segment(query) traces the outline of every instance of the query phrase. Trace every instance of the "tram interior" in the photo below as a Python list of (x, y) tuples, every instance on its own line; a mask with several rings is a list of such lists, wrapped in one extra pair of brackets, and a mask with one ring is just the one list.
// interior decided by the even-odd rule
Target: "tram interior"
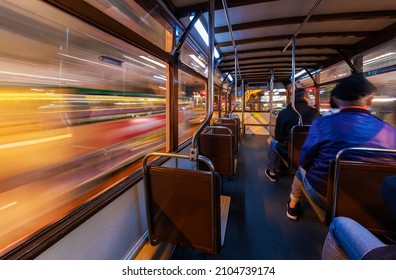
[[(277, 113), (293, 101), (293, 89), (301, 87), (309, 91), (309, 105), (323, 112), (329, 110), (330, 92), (341, 79), (355, 73), (363, 75), (376, 86), (371, 113), (396, 127), (396, 2), (387, 0), (358, 0), (344, 1), (292, 0), (248, 1), (156, 0), (138, 1), (94, 0), (74, 1), (58, 0), (30, 1), (0, 0), (0, 34), (3, 39), (0, 50), (0, 158), (3, 162), (0, 175), (0, 258), (5, 259), (244, 259), (319, 260), (328, 227), (318, 219), (308, 203), (303, 204), (304, 215), (296, 222), (286, 219), (286, 208), (293, 172), (282, 166), (283, 179), (274, 184), (264, 174), (267, 163), (268, 144), (274, 133)], [(216, 255), (186, 247), (168, 244), (148, 245), (148, 225), (142, 167), (143, 157), (152, 152), (168, 152), (189, 155), (196, 146), (197, 131), (230, 114), (239, 121), (240, 139), (235, 157), (236, 171), (234, 176), (221, 176), (221, 194), (230, 198), (224, 244)], [(157, 164), (195, 169), (195, 162), (169, 161)]]

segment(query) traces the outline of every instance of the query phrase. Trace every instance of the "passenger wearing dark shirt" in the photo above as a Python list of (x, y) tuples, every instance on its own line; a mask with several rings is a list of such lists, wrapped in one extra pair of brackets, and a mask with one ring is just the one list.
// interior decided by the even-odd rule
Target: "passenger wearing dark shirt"
[[(287, 160), (288, 156), (288, 137), (291, 130), (299, 121), (299, 116), (290, 103), (287, 107), (279, 112), (276, 122), (275, 131), (275, 139), (271, 141), (268, 153), (268, 166), (265, 173), (270, 180), (274, 182), (278, 180), (276, 173), (276, 167), (279, 157), (280, 156)], [(315, 118), (320, 116), (319, 111), (313, 108), (308, 105), (308, 93), (304, 89), (300, 88), (295, 90), (295, 108), (301, 116), (304, 125), (310, 125)]]

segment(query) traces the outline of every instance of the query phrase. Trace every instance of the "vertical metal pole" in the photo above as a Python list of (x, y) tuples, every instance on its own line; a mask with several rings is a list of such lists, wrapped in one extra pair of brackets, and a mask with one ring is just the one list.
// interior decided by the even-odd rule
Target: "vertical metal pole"
[[(238, 89), (237, 87), (238, 83), (236, 82), (238, 82), (237, 75), (238, 70), (237, 65), (237, 55), (236, 50), (235, 48), (234, 59), (234, 63), (235, 75), (234, 79), (235, 81), (234, 86), (235, 84), (234, 93), (235, 97), (234, 97), (235, 99), (234, 100), (236, 106), (237, 94)], [(231, 101), (230, 99), (230, 103), (231, 105)], [(230, 108), (231, 110), (229, 111), (232, 111), (232, 109)]]
[(208, 17), (209, 15), (208, 30), (209, 51), (208, 62), (208, 92), (206, 102), (206, 108), (207, 113), (205, 119), (199, 127), (195, 130), (192, 140), (192, 146), (190, 149), (189, 157), (191, 161), (192, 160), (197, 161), (199, 150), (198, 143), (199, 135), (205, 127), (209, 124), (213, 114), (214, 87), (214, 5), (214, 0), (209, 0), (209, 10)]
[[(215, 7), (214, 1), (216, 0), (210, 0), (209, 3), (209, 12), (208, 17), (209, 15), (208, 30), (209, 49), (208, 66), (208, 91), (209, 97), (207, 107), (208, 105), (209, 111), (208, 109), (207, 123), (209, 123), (213, 113), (214, 90), (214, 11)], [(206, 126), (206, 123), (202, 125)]]
[(243, 79), (242, 81), (241, 89), (242, 93), (242, 131), (243, 129), (242, 134), (245, 135), (245, 121), (244, 117), (245, 109), (245, 84)]
[(302, 117), (295, 107), (295, 39), (296, 39), (294, 35), (292, 38), (292, 107), (294, 110), (298, 115), (298, 125), (303, 125)]
[(295, 107), (295, 36), (293, 36), (292, 39), (292, 90), (291, 103), (294, 110), (296, 110)]
[(274, 138), (275, 136), (271, 134), (272, 129), (272, 125), (273, 107), (273, 97), (274, 79), (274, 71), (275, 70), (271, 69), (270, 84), (270, 90), (269, 94), (270, 100), (270, 107), (269, 124), (269, 132), (270, 136)]

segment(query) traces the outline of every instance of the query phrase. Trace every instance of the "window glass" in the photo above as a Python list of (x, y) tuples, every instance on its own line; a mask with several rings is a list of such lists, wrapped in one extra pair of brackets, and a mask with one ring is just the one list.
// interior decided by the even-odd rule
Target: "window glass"
[[(54, 222), (111, 186), (109, 175), (142, 157), (145, 153), (163, 148), (165, 144), (166, 96), (167, 72), (164, 62), (151, 58), (148, 54), (75, 19), (70, 19), (65, 26), (0, 1), (0, 33), (3, 41), (0, 50), (0, 159), (3, 164), (0, 172), (2, 209), (0, 213), (0, 253), (4, 252), (10, 244), (17, 244), (33, 233)], [(80, 32), (76, 26), (83, 27), (84, 33)]]
[(336, 84), (327, 84), (329, 85), (321, 86), (319, 89), (319, 109), (321, 113), (323, 113), (329, 110), (330, 110), (330, 96), (331, 92), (334, 88)]
[(380, 47), (374, 49), (367, 53), (363, 55), (363, 72), (368, 72), (373, 71), (372, 75), (375, 74), (375, 70), (386, 67), (396, 65), (396, 39), (391, 40), (393, 41), (388, 42)]
[(207, 91), (205, 81), (197, 78), (179, 69), (179, 76), (178, 105), (178, 142), (179, 144), (191, 137), (198, 126), (202, 123), (205, 118), (206, 113), (205, 108), (205, 100)]
[(184, 43), (181, 49), (180, 54), (180, 61), (182, 62), (202, 75), (206, 77), (208, 77), (208, 72), (207, 61), (206, 56), (192, 48), (188, 41)]
[(348, 76), (351, 74), (351, 70), (347, 63), (343, 62), (341, 62), (337, 64), (325, 70), (324, 70), (319, 74), (320, 78), (320, 83), (324, 83), (334, 81)]
[(382, 119), (396, 127), (396, 76), (395, 72), (390, 72), (368, 77), (367, 79), (374, 84), (377, 90), (374, 95), (371, 108), (372, 114)]
[(154, 9), (148, 12), (141, 7), (136, 1), (102, 0), (83, 0), (101, 11), (102, 11), (119, 22), (166, 51), (171, 51), (172, 44), (166, 42), (172, 42), (172, 32), (167, 30), (152, 16), (157, 13)]
[[(374, 92), (374, 96), (370, 110), (372, 114), (388, 122), (394, 126), (396, 126), (396, 121), (395, 117), (396, 111), (396, 77), (394, 72), (388, 72), (390, 73), (385, 73), (368, 77), (367, 78), (370, 82), (374, 84), (377, 90)], [(328, 85), (320, 87), (320, 110), (322, 113), (330, 109), (330, 105), (329, 100), (331, 92), (337, 84), (328, 84)]]

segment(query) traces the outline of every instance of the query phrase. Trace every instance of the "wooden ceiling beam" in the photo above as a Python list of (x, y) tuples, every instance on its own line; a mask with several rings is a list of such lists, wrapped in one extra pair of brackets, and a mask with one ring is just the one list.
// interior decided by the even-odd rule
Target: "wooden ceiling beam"
[[(320, 22), (358, 20), (396, 18), (396, 10), (387, 10), (383, 11), (357, 12), (347, 13), (327, 14), (317, 15), (313, 15), (310, 17), (309, 22)], [(282, 25), (299, 24), (303, 22), (306, 17), (304, 16), (298, 16), (300, 17), (295, 17), (272, 19), (252, 22), (243, 23), (239, 24), (233, 24), (232, 28), (234, 32), (236, 31), (249, 29), (256, 28), (269, 27)], [(217, 27), (214, 29), (215, 34), (228, 32), (228, 26), (223, 26)]]
[[(335, 37), (370, 37), (376, 34), (378, 32), (364, 31), (350, 31), (346, 32), (324, 32), (318, 33), (320, 32), (310, 33), (300, 33), (297, 38), (312, 38)], [(287, 35), (282, 35), (262, 37), (252, 38), (239, 40), (235, 41), (235, 45), (240, 45), (260, 42), (271, 41), (288, 40), (292, 38), (293, 34), (285, 34)], [(216, 48), (232, 46), (233, 45), (231, 41), (227, 41), (226, 42), (216, 43)]]

